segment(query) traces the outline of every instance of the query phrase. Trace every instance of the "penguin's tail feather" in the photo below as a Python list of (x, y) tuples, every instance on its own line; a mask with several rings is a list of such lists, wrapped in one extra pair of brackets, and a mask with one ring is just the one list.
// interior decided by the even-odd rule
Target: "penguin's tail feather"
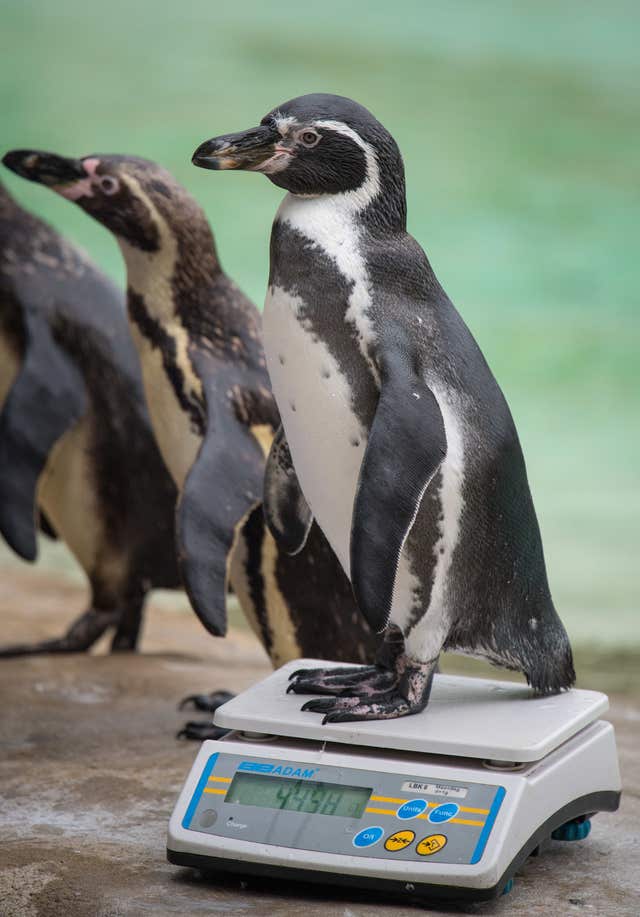
[(567, 633), (549, 598), (538, 605), (538, 614), (532, 614), (530, 610), (520, 617), (515, 617), (506, 606), (501, 614), (483, 616), (484, 628), (478, 626), (473, 633), (467, 624), (454, 628), (445, 645), (446, 650), (483, 657), (494, 665), (522, 673), (533, 690), (540, 695), (554, 694), (572, 687), (576, 679), (572, 651)]
[(573, 654), (567, 639), (562, 646), (556, 647), (553, 655), (540, 655), (524, 672), (528, 682), (536, 693), (542, 695), (554, 694), (572, 687), (575, 683), (576, 677), (573, 660)]
[(576, 679), (572, 651), (567, 633), (552, 605), (551, 613), (540, 615), (539, 619), (531, 618), (527, 621), (527, 626), (519, 630), (508, 652), (508, 657), (519, 663), (514, 667), (523, 672), (529, 684), (538, 695), (554, 694), (572, 687)]

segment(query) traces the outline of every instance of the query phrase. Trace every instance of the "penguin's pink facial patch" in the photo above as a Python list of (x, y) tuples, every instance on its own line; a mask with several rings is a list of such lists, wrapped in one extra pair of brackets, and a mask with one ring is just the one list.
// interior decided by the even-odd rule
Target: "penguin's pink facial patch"
[(100, 163), (99, 158), (88, 158), (82, 161), (87, 177), (70, 184), (54, 186), (54, 190), (62, 196), (69, 200), (76, 201), (83, 197), (93, 197), (93, 186), (97, 181), (96, 170)]

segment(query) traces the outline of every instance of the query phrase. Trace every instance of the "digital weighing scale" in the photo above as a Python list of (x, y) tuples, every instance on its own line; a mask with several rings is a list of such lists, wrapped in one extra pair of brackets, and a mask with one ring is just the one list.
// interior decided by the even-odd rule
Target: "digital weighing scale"
[(580, 689), (541, 699), (521, 684), (436, 674), (428, 707), (420, 714), (395, 720), (321, 724), (321, 716), (299, 710), (304, 698), (286, 692), (289, 676), (295, 669), (328, 665), (317, 660), (298, 660), (288, 664), (215, 711), (214, 724), (234, 731), (218, 741), (204, 741), (171, 816), (168, 835), (168, 861), (202, 870), (340, 884), (389, 892), (397, 897), (487, 899), (503, 892), (524, 860), (552, 836), (568, 840), (587, 836), (591, 814), (618, 809), (621, 788), (613, 726), (597, 718), (609, 708), (606, 695)]

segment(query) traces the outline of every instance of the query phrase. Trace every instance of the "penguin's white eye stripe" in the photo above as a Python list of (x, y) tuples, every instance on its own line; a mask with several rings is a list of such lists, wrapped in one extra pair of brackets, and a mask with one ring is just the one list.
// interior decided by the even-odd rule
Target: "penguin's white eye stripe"
[(276, 114), (274, 118), (274, 122), (277, 129), (281, 135), (283, 137), (287, 136), (294, 126), (298, 125), (297, 119), (293, 116), (284, 116)]
[(316, 127), (332, 130), (350, 139), (362, 149), (365, 155), (367, 166), (367, 176), (363, 185), (355, 193), (355, 201), (357, 209), (361, 209), (377, 196), (380, 191), (380, 173), (376, 154), (372, 146), (368, 143), (354, 130), (343, 122), (326, 119), (318, 119), (312, 123)]

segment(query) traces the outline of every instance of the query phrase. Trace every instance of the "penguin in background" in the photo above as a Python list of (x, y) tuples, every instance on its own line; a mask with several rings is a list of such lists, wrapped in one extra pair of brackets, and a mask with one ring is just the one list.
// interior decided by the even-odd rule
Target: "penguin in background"
[(64, 540), (89, 579), (91, 595), (89, 606), (63, 636), (38, 643), (0, 647), (0, 656), (87, 651), (108, 629), (113, 629), (112, 651), (136, 649), (146, 594), (152, 588), (180, 588), (174, 533), (174, 511), (177, 493), (156, 446), (144, 400), (137, 357), (128, 333), (123, 294), (79, 250), (45, 223), (20, 207), (0, 182), (0, 533), (21, 558), (33, 562), (37, 555), (37, 528)]
[(194, 153), (194, 164), (211, 170), (246, 169), (261, 173), (287, 193), (276, 215), (271, 238), (271, 266), (263, 322), (268, 369), (284, 427), (268, 460), (265, 511), (273, 533), (290, 549), (300, 549), (311, 517), (316, 518), (349, 576), (359, 608), (374, 631), (386, 633), (386, 659), (359, 670), (308, 670), (295, 673), (289, 687), (293, 692), (328, 695), (305, 703), (304, 709), (324, 714), (324, 721), (396, 718), (425, 708), (441, 651), (450, 650), (479, 656), (522, 673), (536, 692), (550, 693), (571, 687), (575, 678), (568, 637), (554, 607), (547, 580), (541, 538), (516, 429), (504, 397), (472, 335), (438, 281), (423, 250), (407, 232), (404, 169), (400, 152), (390, 133), (360, 104), (339, 96), (316, 94), (294, 99), (269, 112), (255, 128), (206, 140)]
[[(2, 161), (17, 174), (51, 188), (76, 204), (114, 233), (127, 268), (127, 303), (130, 328), (139, 356), (151, 420), (160, 451), (179, 491), (177, 538), (181, 574), (193, 607), (208, 631), (220, 637), (226, 632), (225, 597), (229, 581), (249, 621), (276, 666), (302, 655), (358, 662), (372, 661), (378, 640), (358, 612), (348, 580), (319, 528), (309, 518), (306, 546), (294, 558), (277, 545), (265, 524), (261, 505), (265, 462), (279, 418), (266, 371), (258, 311), (221, 269), (211, 231), (202, 209), (168, 172), (152, 162), (129, 156), (96, 155), (75, 159), (42, 152), (14, 150)], [(337, 627), (349, 634), (342, 649), (333, 643)], [(210, 709), (204, 694), (193, 699), (200, 709)]]

